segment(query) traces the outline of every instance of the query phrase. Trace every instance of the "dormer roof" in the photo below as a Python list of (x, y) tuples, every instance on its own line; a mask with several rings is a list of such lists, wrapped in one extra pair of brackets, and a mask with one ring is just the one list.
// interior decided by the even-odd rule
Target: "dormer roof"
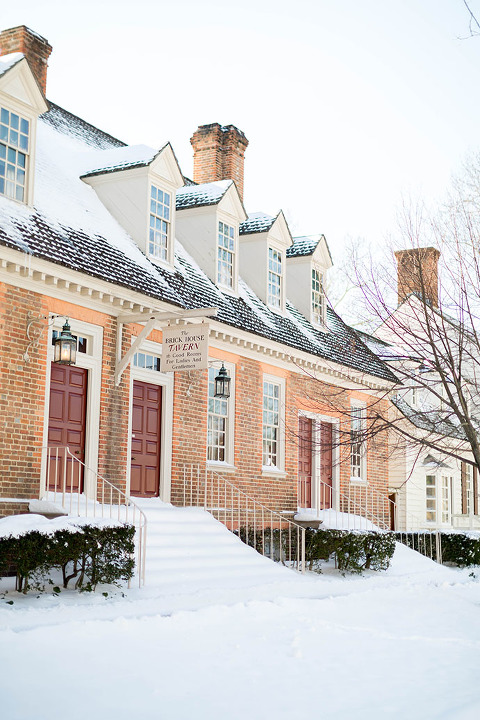
[(230, 186), (234, 184), (232, 180), (224, 180), (214, 182), (195, 185), (186, 185), (178, 190), (176, 196), (176, 209), (180, 210), (188, 208), (214, 205), (218, 204), (222, 199)]
[(238, 233), (242, 236), (258, 234), (263, 234), (267, 235), (277, 226), (272, 235), (286, 247), (288, 248), (293, 241), (288, 225), (282, 210), (280, 210), (274, 217), (262, 212), (251, 213), (245, 221), (240, 224)]
[(251, 213), (246, 220), (239, 225), (239, 234), (243, 235), (268, 232), (275, 222), (277, 216), (273, 217), (262, 212)]
[(287, 249), (287, 257), (290, 258), (307, 257), (317, 255), (314, 259), (323, 260), (327, 267), (331, 267), (333, 263), (332, 257), (325, 237), (323, 234), (315, 234), (317, 235), (294, 237), (292, 246)]
[(179, 167), (175, 154), (170, 143), (167, 143), (158, 151), (144, 145), (128, 146), (107, 149), (95, 154), (90, 160), (86, 160), (86, 164), (91, 163), (91, 168), (81, 175), (82, 179), (85, 178), (130, 170), (135, 168), (146, 167), (150, 167), (154, 171), (161, 160), (162, 156), (170, 156), (170, 170), (173, 174), (177, 185), (184, 185), (184, 179)]
[(194, 208), (213, 206), (222, 204), (222, 209), (229, 208), (229, 212), (233, 212), (241, 222), (247, 218), (247, 214), (237, 188), (234, 181), (230, 180), (222, 180), (209, 183), (205, 183), (196, 185), (187, 185), (177, 190), (176, 201), (176, 211)]
[(24, 55), (21, 52), (11, 53), (11, 54), (0, 57), (0, 77), (8, 71), (12, 67), (23, 59)]
[(38, 81), (23, 53), (14, 52), (0, 57), (0, 90), (35, 111), (37, 115), (45, 112), (50, 108)]

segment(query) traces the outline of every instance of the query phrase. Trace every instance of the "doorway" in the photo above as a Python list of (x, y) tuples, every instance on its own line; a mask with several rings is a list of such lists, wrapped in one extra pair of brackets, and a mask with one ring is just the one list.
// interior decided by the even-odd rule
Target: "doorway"
[(162, 386), (134, 380), (133, 384), (132, 417), (131, 464), (130, 487), (130, 494), (139, 497), (155, 497), (159, 495), (160, 479), (160, 473)]
[(83, 465), (74, 461), (63, 449), (68, 448), (71, 454), (83, 463), (85, 455), (85, 437), (88, 371), (84, 368), (53, 363), (51, 369), (48, 432), (48, 448), (59, 448), (58, 452), (53, 450), (50, 458), (48, 484), (49, 490), (72, 492), (83, 492)]

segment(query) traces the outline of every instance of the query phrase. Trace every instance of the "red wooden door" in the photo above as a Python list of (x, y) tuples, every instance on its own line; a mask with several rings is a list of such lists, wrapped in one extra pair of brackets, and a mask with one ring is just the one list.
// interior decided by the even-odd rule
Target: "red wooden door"
[(299, 416), (298, 445), (299, 449), (298, 456), (298, 478), (299, 482), (298, 493), (298, 502), (300, 507), (311, 508), (312, 498), (312, 494), (311, 490), (312, 484), (312, 420), (304, 416)]
[(333, 456), (332, 445), (333, 439), (332, 424), (327, 422), (320, 422), (320, 488), (319, 509), (327, 509), (332, 507), (332, 491), (333, 469), (332, 460)]
[(142, 497), (159, 496), (160, 454), (161, 420), (161, 386), (138, 381), (134, 381), (133, 386), (131, 480), (130, 487), (131, 495)]
[[(52, 448), (68, 448), (73, 455), (80, 460), (84, 461), (87, 384), (87, 370), (76, 366), (68, 366), (52, 363), (51, 371), (48, 440), (48, 446)], [(52, 451), (50, 455), (49, 472), (49, 489), (64, 490), (68, 492), (82, 490), (83, 476), (83, 466), (73, 460), (63, 451)], [(67, 461), (65, 468), (65, 457)]]

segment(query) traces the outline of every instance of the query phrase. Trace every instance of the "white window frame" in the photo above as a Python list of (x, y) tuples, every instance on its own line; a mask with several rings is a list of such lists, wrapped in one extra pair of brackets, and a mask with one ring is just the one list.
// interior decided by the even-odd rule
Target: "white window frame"
[[(217, 284), (231, 292), (236, 292), (237, 284), (237, 269), (238, 247), (238, 229), (234, 223), (222, 217), (216, 216), (216, 246), (215, 269), (215, 276), (217, 280)], [(227, 254), (231, 256), (231, 274), (230, 272), (231, 283), (223, 281), (220, 270), (220, 264), (224, 265), (225, 260), (220, 257), (221, 253)], [(220, 237), (233, 239), (233, 249), (224, 246), (220, 244)], [(226, 234), (220, 230), (220, 224), (233, 231), (233, 238), (231, 238), (230, 233)], [(230, 265), (227, 262), (227, 267)]]
[[(264, 374), (262, 380), (262, 473), (266, 474), (277, 475), (285, 475), (285, 379), (271, 374)], [(265, 390), (265, 384), (271, 384), (278, 387), (279, 391), (278, 396), (278, 423), (275, 427), (277, 428), (277, 465), (264, 464), (264, 431), (267, 426), (272, 428), (272, 424), (265, 423), (265, 417), (264, 412), (269, 410), (264, 408)]]
[(207, 401), (207, 420), (206, 461), (209, 468), (232, 472), (236, 470), (234, 463), (234, 452), (235, 448), (234, 444), (235, 430), (235, 365), (229, 362), (221, 360), (221, 361), (212, 358), (208, 361), (214, 363), (209, 368), (208, 372), (217, 375), (222, 361), (226, 370), (231, 379), (230, 386), (230, 397), (226, 400), (227, 408), (225, 433), (224, 460), (219, 460), (209, 459), (209, 446), (208, 442), (209, 424), (209, 419), (212, 415), (209, 411), (209, 402), (211, 398), (209, 394), (210, 388), (210, 380), (208, 380)]
[[(452, 513), (452, 477), (438, 473), (427, 473), (425, 477), (425, 515), (426, 521), (429, 525), (442, 526), (447, 526), (451, 525)], [(428, 517), (429, 512), (434, 515), (433, 519)], [(428, 483), (429, 478), (433, 479), (433, 483)], [(434, 491), (429, 494), (429, 489)]]
[[(171, 255), (172, 231), (172, 214), (174, 210), (172, 206), (175, 196), (171, 191), (167, 190), (154, 180), (149, 180), (149, 212), (147, 234), (147, 254), (150, 259), (163, 263), (169, 263)], [(150, 236), (152, 231), (151, 222), (152, 217), (156, 222), (157, 220), (166, 225), (166, 243), (163, 249), (163, 245), (155, 242), (155, 233), (159, 232), (155, 227), (154, 232), (154, 240), (152, 241)], [(157, 193), (160, 192), (169, 197), (169, 205), (159, 201), (158, 198), (153, 198), (152, 195), (154, 188)], [(164, 208), (168, 208), (168, 219), (157, 212), (158, 206)], [(164, 251), (164, 256), (151, 251), (151, 243), (155, 248), (157, 247)], [(155, 213), (153, 210), (153, 204), (155, 204)]]
[[(34, 123), (33, 118), (29, 116), (1, 100), (0, 101), (0, 132), (2, 127), (7, 127), (7, 139), (0, 137), (0, 143), (6, 147), (6, 158), (0, 158), (0, 163), (4, 163), (5, 167), (5, 186), (3, 192), (0, 190), (0, 196), (13, 200), (22, 204), (28, 204), (30, 193), (30, 173), (32, 149), (34, 140)], [(7, 178), (8, 167), (14, 167), (15, 178), (14, 185), (23, 188), (23, 196), (21, 199), (16, 196), (16, 190), (13, 196), (6, 193), (7, 182), (13, 182)], [(19, 147), (19, 140), (20, 136), (24, 137), (26, 133), (20, 133), (21, 121), (28, 122), (27, 149)], [(8, 125), (1, 122), (4, 111), (8, 113), (10, 118), (12, 114), (19, 119), (19, 131), (11, 126), (10, 119)], [(16, 159), (18, 152), (25, 156), (25, 166), (23, 167), (17, 163), (17, 160), (8, 162), (9, 154), (15, 153)], [(17, 176), (22, 172), (24, 176), (23, 186), (16, 182)], [(19, 136), (16, 142), (11, 140), (11, 136), (16, 133)]]
[[(268, 245), (267, 254), (267, 305), (273, 310), (277, 312), (282, 312), (284, 305), (284, 284), (285, 262), (285, 257), (283, 251), (279, 248), (273, 245)], [(271, 267), (271, 262), (280, 262), (280, 272)], [(278, 293), (271, 290), (278, 288)], [(276, 254), (277, 258), (270, 257)]]
[[(325, 325), (326, 306), (325, 289), (324, 281), (325, 281), (325, 271), (317, 265), (312, 265), (311, 270), (311, 286), (310, 290), (311, 294), (311, 316), (312, 322), (318, 325)], [(314, 281), (315, 283), (314, 274), (319, 276), (320, 290), (314, 289)], [(319, 303), (316, 302), (317, 295), (319, 299)]]
[[(350, 426), (350, 449), (349, 453), (350, 471), (350, 483), (361, 483), (365, 484), (367, 481), (367, 447), (365, 438), (359, 442), (354, 440), (353, 433), (356, 432), (364, 433), (366, 429), (366, 419), (365, 414), (366, 408), (365, 404), (358, 402), (351, 403), (349, 420)], [(358, 454), (360, 463), (356, 463), (355, 467), (358, 467), (359, 475), (355, 475), (352, 471), (353, 467), (353, 457), (352, 452), (354, 444), (360, 446)], [(360, 420), (360, 427), (358, 431), (354, 429), (353, 421), (357, 419)], [(359, 416), (355, 415), (358, 411), (362, 414)]]

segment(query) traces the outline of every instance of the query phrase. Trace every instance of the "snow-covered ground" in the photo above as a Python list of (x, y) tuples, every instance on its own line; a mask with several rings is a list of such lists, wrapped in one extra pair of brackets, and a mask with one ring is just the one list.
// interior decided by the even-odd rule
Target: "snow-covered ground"
[(146, 588), (119, 591), (103, 588), (93, 595), (64, 591), (59, 595), (21, 596), (11, 591), (11, 579), (0, 580), (0, 717), (10, 720), (43, 720), (57, 716), (78, 719), (117, 718), (237, 720), (316, 718), (386, 718), (476, 720), (480, 717), (480, 582), (469, 573), (440, 566), (399, 545), (389, 571), (345, 578), (334, 574), (300, 576), (259, 556), (200, 509), (175, 509), (156, 500), (143, 502), (149, 521)]

